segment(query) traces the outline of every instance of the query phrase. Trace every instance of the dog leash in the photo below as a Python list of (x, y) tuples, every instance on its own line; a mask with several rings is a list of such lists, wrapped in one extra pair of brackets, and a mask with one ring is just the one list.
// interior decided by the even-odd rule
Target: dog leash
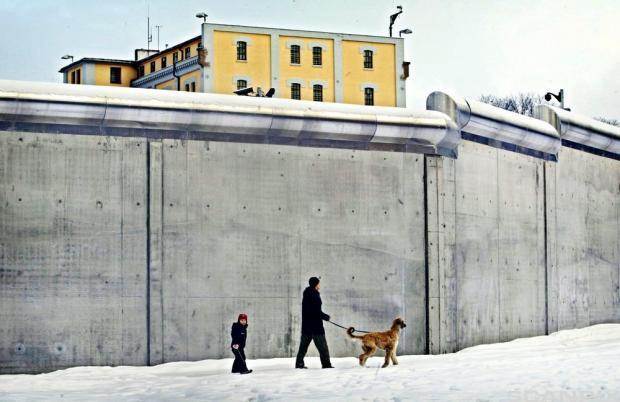
[[(348, 328), (331, 321), (327, 321), (334, 325), (343, 329), (347, 330)], [(353, 332), (367, 333), (371, 333), (369, 331), (355, 330), (357, 329), (353, 328)]]

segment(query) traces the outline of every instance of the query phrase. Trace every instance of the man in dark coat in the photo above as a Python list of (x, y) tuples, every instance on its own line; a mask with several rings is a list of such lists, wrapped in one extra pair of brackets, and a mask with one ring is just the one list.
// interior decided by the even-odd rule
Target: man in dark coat
[(302, 331), (300, 344), (296, 360), (296, 368), (305, 369), (304, 358), (307, 352), (310, 342), (313, 341), (319, 352), (321, 363), (323, 368), (333, 368), (331, 364), (328, 347), (325, 336), (325, 331), (323, 325), (323, 320), (329, 321), (330, 316), (322, 312), (321, 307), (322, 303), (319, 291), (320, 287), (320, 280), (315, 277), (309, 278), (309, 286), (303, 291), (302, 310)]
[(247, 335), (247, 315), (242, 313), (238, 317), (238, 322), (233, 323), (231, 331), (232, 342), (231, 343), (231, 349), (235, 357), (232, 369), (232, 373), (248, 374), (252, 372), (252, 370), (248, 370), (247, 366), (245, 362), (246, 359), (244, 351)]

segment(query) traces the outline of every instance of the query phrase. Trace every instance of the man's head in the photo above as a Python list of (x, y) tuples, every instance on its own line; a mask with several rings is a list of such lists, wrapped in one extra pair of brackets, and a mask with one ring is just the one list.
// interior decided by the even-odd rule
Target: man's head
[(311, 277), (309, 280), (309, 286), (317, 290), (321, 289), (320, 288), (320, 279), (316, 277)]

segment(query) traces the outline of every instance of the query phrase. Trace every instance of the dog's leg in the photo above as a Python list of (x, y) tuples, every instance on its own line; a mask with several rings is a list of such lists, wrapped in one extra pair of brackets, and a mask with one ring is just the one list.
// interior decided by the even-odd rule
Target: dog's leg
[(388, 366), (390, 361), (391, 356), (393, 352), (393, 349), (387, 348), (385, 350), (385, 356), (384, 363), (382, 366), (382, 368), (384, 368)]
[(372, 356), (376, 351), (376, 346), (366, 346), (366, 349), (364, 349), (368, 351), (361, 356), (360, 357), (361, 361), (361, 365), (364, 366), (368, 358)]
[(396, 356), (396, 349), (393, 349), (392, 351), (391, 358), (393, 365), (397, 365), (399, 364), (397, 359)]
[(359, 362), (360, 366), (364, 366), (365, 362), (367, 358), (366, 355), (370, 352), (371, 348), (365, 345), (362, 345), (362, 350), (363, 348), (364, 353), (359, 356)]

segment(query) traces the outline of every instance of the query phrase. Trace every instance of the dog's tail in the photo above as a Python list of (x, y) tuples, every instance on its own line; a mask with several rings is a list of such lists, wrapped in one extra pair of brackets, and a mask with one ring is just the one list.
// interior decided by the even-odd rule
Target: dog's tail
[(350, 338), (357, 339), (361, 339), (364, 337), (360, 336), (357, 336), (352, 333), (355, 331), (354, 327), (350, 327), (347, 329), (347, 333)]

